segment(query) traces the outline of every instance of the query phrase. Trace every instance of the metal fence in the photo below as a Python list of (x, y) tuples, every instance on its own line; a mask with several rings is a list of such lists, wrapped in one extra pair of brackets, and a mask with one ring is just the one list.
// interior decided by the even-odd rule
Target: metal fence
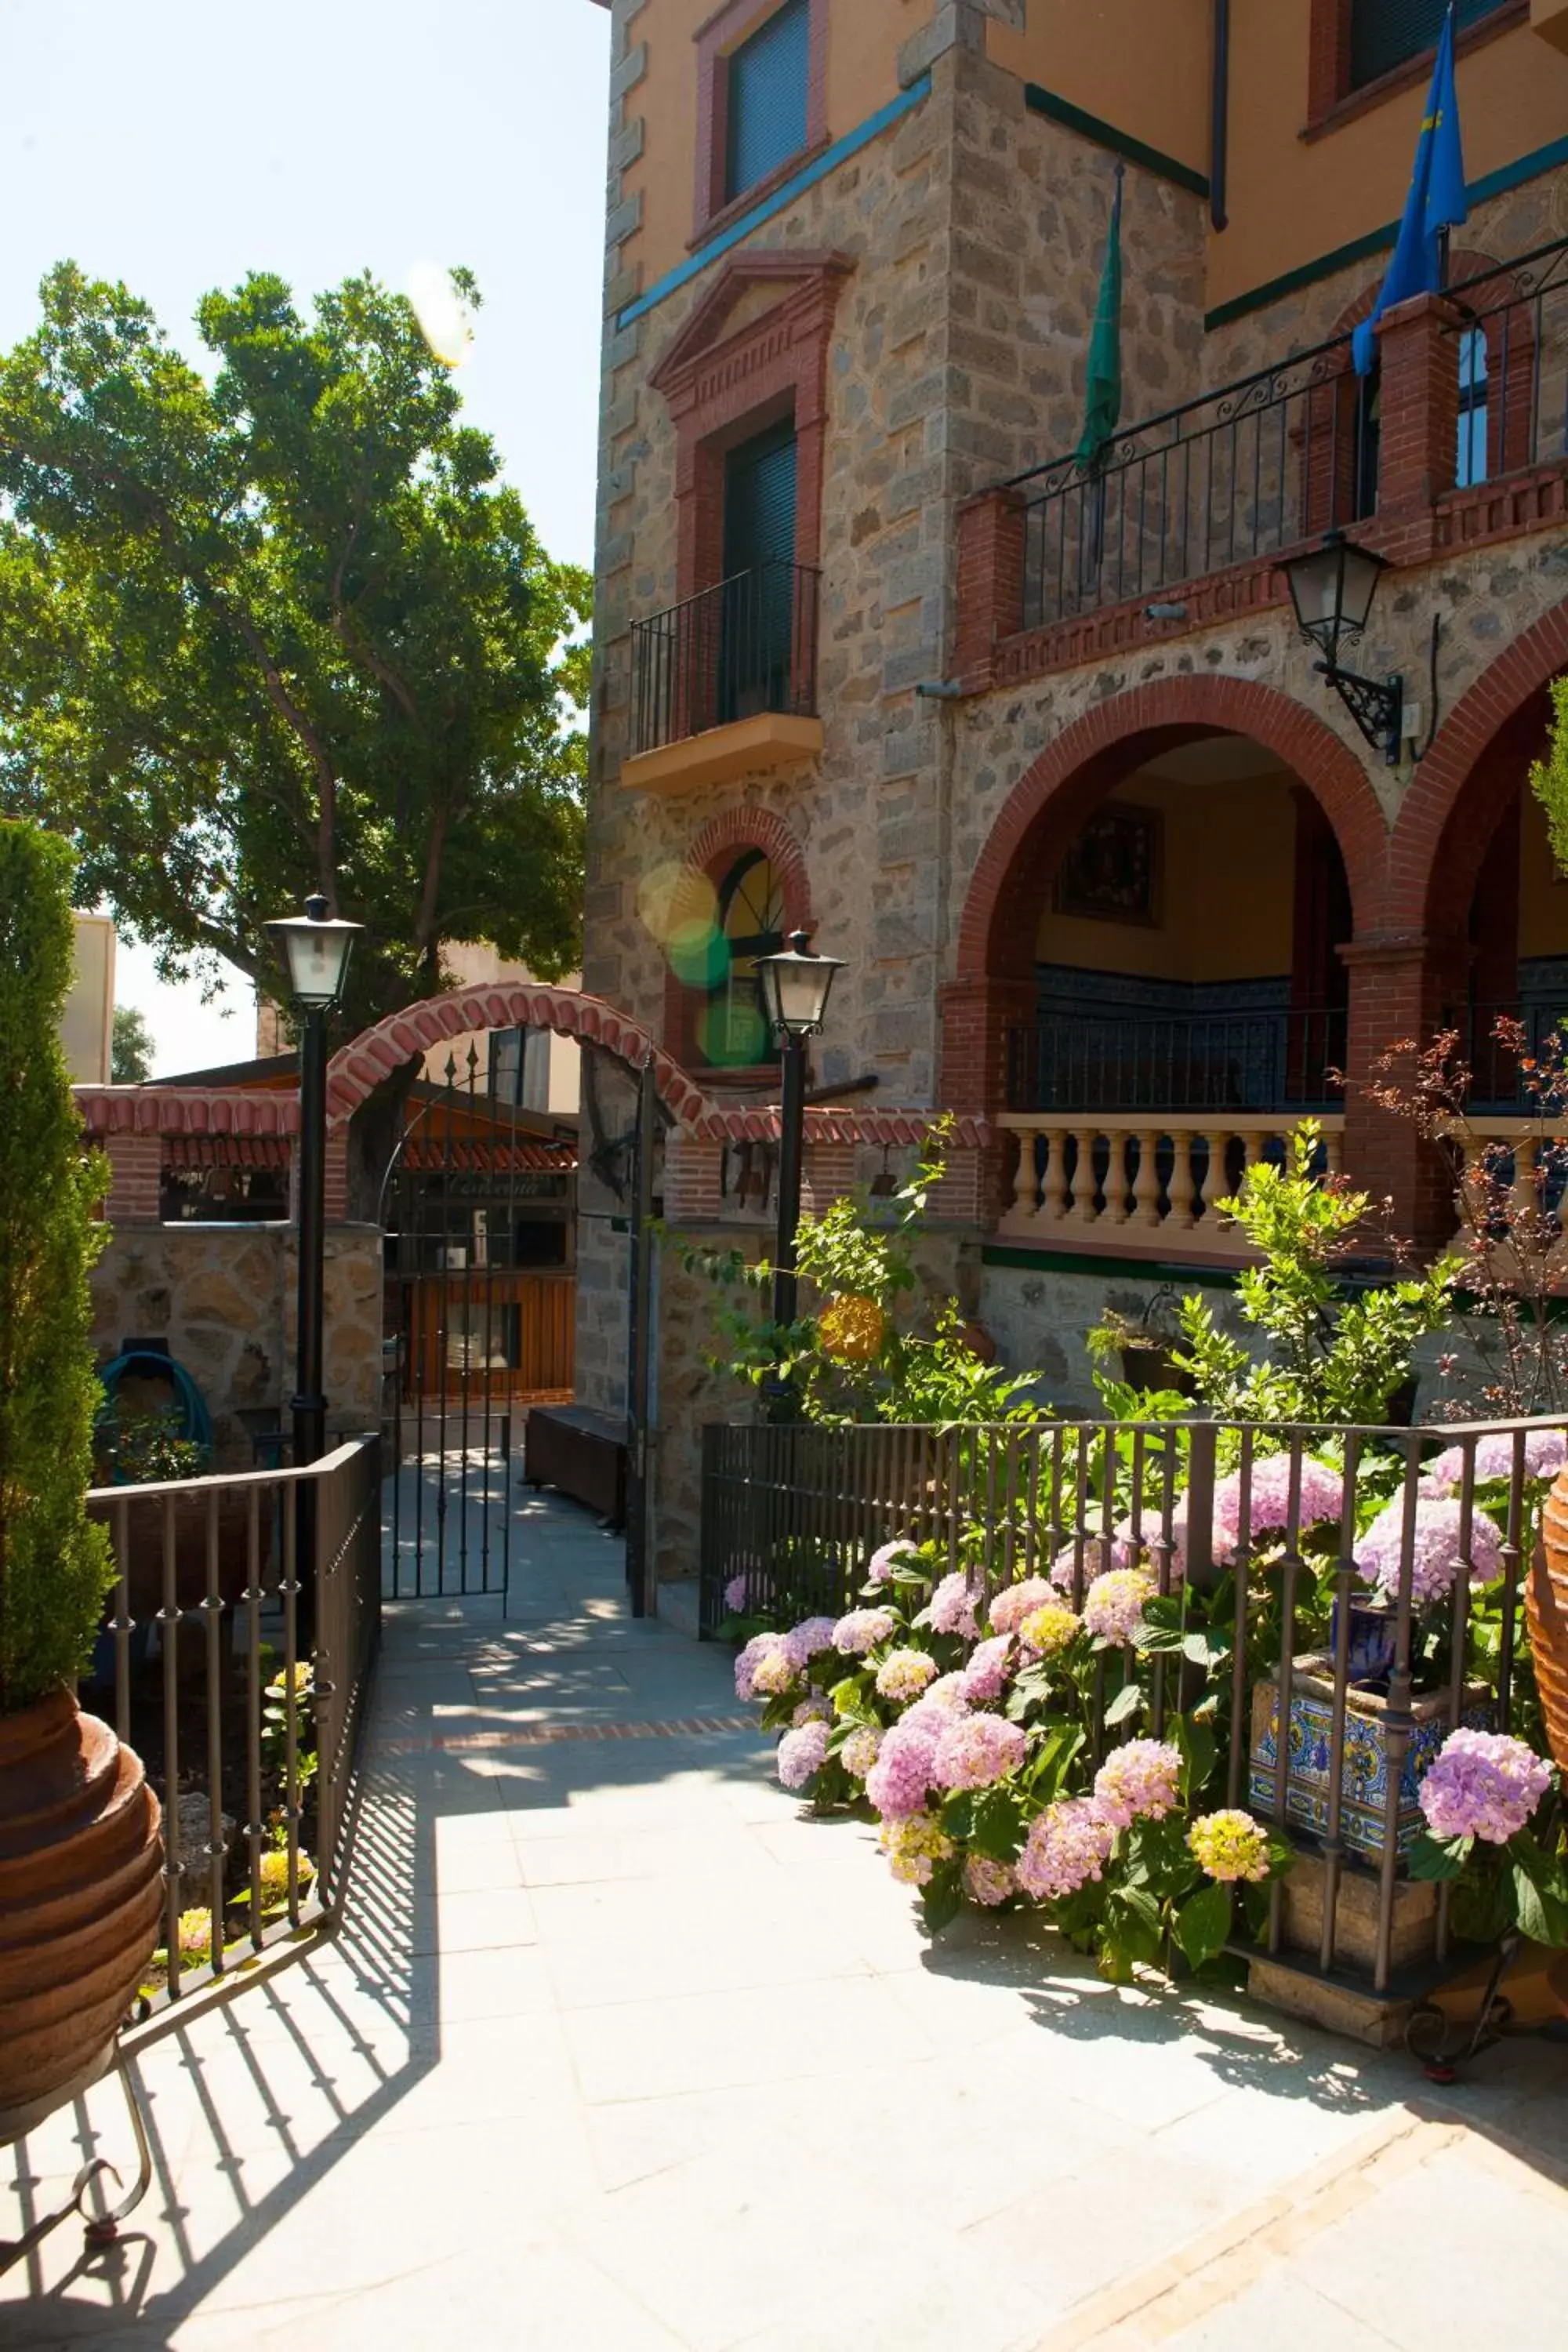
[(1448, 330), (1459, 386), (1458, 485), (1464, 488), (1568, 456), (1568, 236), (1471, 278), (1448, 289), (1460, 320)]
[(1007, 1032), (1007, 1108), (1014, 1110), (1049, 1109), (1177, 1112), (1231, 1108), (1267, 1111), (1338, 1107), (1340, 1096), (1330, 1076), (1346, 1059), (1346, 1014), (1337, 1008), (1224, 1014), (1148, 1014), (1095, 1010), (1047, 1013)]
[[(777, 1616), (842, 1612), (855, 1603), (871, 1551), (894, 1538), (935, 1545), (951, 1568), (969, 1564), (990, 1591), (1061, 1562), (1076, 1607), (1100, 1568), (1145, 1557), (1162, 1594), (1206, 1595), (1209, 1621), (1228, 1630), (1228, 1650), (1207, 1636), (1150, 1662), (1146, 1720), (1157, 1738), (1173, 1710), (1211, 1706), (1221, 1739), (1215, 1803), (1245, 1804), (1285, 1831), (1321, 1867), (1321, 1906), (1287, 1916), (1298, 1874), (1274, 1889), (1267, 1951), (1324, 1976), (1363, 1971), (1380, 1994), (1394, 1986), (1408, 1935), (1400, 1859), (1419, 1822), (1415, 1780), (1448, 1730), (1464, 1722), (1505, 1730), (1534, 1704), (1522, 1643), (1522, 1579), (1536, 1538), (1524, 1444), (1540, 1422), (1384, 1430), (1235, 1425), (1198, 1421), (1162, 1423), (1046, 1423), (957, 1426), (713, 1426), (704, 1431), (700, 1623), (710, 1637), (727, 1615), (726, 1591), (742, 1580), (749, 1609)], [(1468, 1563), (1485, 1534), (1502, 1579), (1497, 1600), (1472, 1612), (1469, 1579), (1458, 1573), (1447, 1596), (1426, 1607), (1420, 1481), (1436, 1451), (1458, 1449), (1451, 1487), (1457, 1558)], [(1399, 1522), (1387, 1612), (1374, 1623), (1356, 1558), (1357, 1503), (1380, 1496)], [(1093, 1761), (1128, 1731), (1116, 1702), (1133, 1667), (1100, 1654), (1090, 1711)], [(1304, 1549), (1303, 1478), (1325, 1452), (1342, 1463), (1343, 1507)], [(1433, 1900), (1438, 1960), (1450, 1958), (1447, 1889)], [(1367, 1639), (1384, 1645), (1370, 1675)]]
[(351, 1441), (310, 1467), (92, 1489), (89, 1511), (109, 1526), (119, 1576), (83, 1693), (141, 1757), (164, 1812), (164, 1937), (145, 2000), (174, 2000), (313, 1920), (330, 1918), (340, 1890), (344, 1819), (359, 1727), (380, 1633), (381, 1442), (374, 1436)]
[(773, 561), (742, 572), (632, 626), (632, 751), (645, 752), (724, 724), (766, 712), (811, 718), (816, 714), (817, 572), (792, 563)]

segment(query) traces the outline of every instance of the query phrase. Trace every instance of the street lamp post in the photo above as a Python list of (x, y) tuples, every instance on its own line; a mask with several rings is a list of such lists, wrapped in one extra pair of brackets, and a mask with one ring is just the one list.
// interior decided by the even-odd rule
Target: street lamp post
[[(266, 925), (287, 974), (289, 1001), (299, 1020), (300, 1039), (296, 1391), (291, 1400), (294, 1464), (302, 1466), (320, 1459), (325, 1449), (326, 1399), (322, 1388), (323, 1339), (327, 1023), (341, 997), (353, 940), (362, 926), (331, 917), (325, 897), (308, 898), (303, 915), (275, 920)], [(300, 1643), (307, 1648), (314, 1639), (314, 1519), (309, 1486), (300, 1487), (296, 1578), (300, 1589)]]
[[(812, 952), (805, 931), (791, 934), (786, 950), (756, 961), (763, 1010), (782, 1051), (781, 1126), (777, 1224), (773, 1293), (773, 1318), (776, 1326), (794, 1323), (797, 1310), (796, 1233), (799, 1218), (804, 1135), (805, 1040), (822, 1030), (831, 985), (842, 961)], [(773, 1398), (776, 1418), (787, 1413), (787, 1391)]]

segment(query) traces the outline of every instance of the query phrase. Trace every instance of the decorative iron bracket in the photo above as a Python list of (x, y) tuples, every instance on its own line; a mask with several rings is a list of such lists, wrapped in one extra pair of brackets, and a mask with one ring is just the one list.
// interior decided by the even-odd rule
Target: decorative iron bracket
[(1398, 764), (1403, 699), (1403, 680), (1396, 673), (1379, 682), (1322, 659), (1312, 666), (1338, 693), (1370, 747), (1382, 751), (1387, 766)]

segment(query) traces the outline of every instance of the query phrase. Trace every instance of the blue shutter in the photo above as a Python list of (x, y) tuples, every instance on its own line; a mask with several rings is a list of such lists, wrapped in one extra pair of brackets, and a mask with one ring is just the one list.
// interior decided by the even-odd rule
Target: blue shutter
[(726, 199), (743, 194), (803, 149), (806, 142), (809, 47), (809, 0), (789, 0), (729, 58), (727, 70), (727, 118)]
[[(1448, 0), (1352, 0), (1350, 87), (1355, 89), (1436, 45)], [(1506, 4), (1506, 0), (1455, 0), (1456, 30), (1461, 31)]]

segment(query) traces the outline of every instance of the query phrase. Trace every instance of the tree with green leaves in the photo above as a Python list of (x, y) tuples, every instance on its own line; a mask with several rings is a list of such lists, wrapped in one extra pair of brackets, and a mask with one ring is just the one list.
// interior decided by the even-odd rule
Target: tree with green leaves
[(92, 1424), (102, 1393), (94, 1370), (88, 1275), (109, 1231), (93, 1214), (108, 1185), (108, 1161), (86, 1150), (59, 1037), (59, 1021), (74, 968), (70, 848), (35, 824), (0, 819), (0, 1715), (25, 1708), (82, 1672), (112, 1571), (107, 1530), (88, 1521), (84, 1498), (92, 1478)]
[(151, 1077), (154, 1042), (144, 1014), (132, 1006), (116, 1005), (112, 1015), (110, 1080), (116, 1084), (139, 1084)]
[[(353, 1029), (440, 988), (442, 941), (481, 939), (549, 978), (576, 961), (582, 879), (584, 739), (573, 718), (586, 699), (588, 577), (544, 553), (486, 435), (463, 424), (452, 374), (426, 344), (410, 304), (364, 275), (323, 294), (305, 317), (279, 278), (259, 274), (202, 300), (195, 318), (212, 368), (201, 373), (174, 348), (144, 302), (63, 262), (43, 282), (41, 323), (0, 364), (0, 807), (39, 819), (76, 845), (78, 903), (109, 903), (122, 929), (155, 945), (164, 978), (215, 977), (221, 958), (267, 987), (275, 980), (262, 925), (315, 891), (367, 928), (351, 968), (346, 1021)], [(472, 280), (455, 271), (456, 289), (477, 304)]]
[(1552, 850), (1560, 873), (1568, 874), (1568, 673), (1552, 682), (1553, 719), (1546, 757), (1531, 765), (1531, 785), (1546, 815)]

